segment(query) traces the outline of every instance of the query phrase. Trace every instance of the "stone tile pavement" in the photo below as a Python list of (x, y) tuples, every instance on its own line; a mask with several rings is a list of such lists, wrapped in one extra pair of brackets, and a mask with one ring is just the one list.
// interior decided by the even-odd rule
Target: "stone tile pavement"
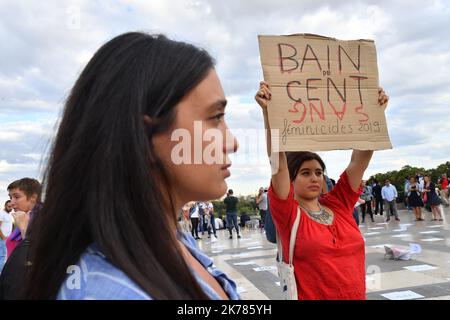
[[(374, 300), (396, 299), (400, 300), (419, 299), (450, 299), (450, 223), (450, 212), (449, 208), (444, 208), (444, 221), (431, 221), (432, 215), (424, 209), (425, 222), (416, 222), (413, 214), (405, 210), (399, 210), (400, 221), (384, 222), (385, 216), (375, 215), (375, 222), (370, 222), (368, 218), (365, 223), (359, 226), (366, 243), (366, 270), (367, 300)], [(276, 246), (266, 240), (264, 232), (258, 229), (243, 229), (241, 239), (228, 239), (228, 232), (224, 230), (218, 230), (218, 241), (212, 242), (206, 236), (198, 242), (200, 248), (214, 259), (215, 264), (236, 281), (242, 298), (250, 300), (259, 299), (282, 299), (275, 264)], [(412, 259), (407, 261), (397, 261), (385, 259), (384, 255), (385, 251), (384, 245), (388, 245), (403, 249), (408, 249), (411, 243), (420, 245), (422, 252), (412, 255)]]

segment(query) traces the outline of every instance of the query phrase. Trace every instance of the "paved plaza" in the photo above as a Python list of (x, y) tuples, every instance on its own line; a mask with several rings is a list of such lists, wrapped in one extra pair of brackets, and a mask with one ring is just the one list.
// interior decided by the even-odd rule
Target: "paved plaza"
[[(367, 300), (378, 300), (395, 299), (399, 300), (414, 299), (423, 299), (450, 300), (450, 224), (450, 212), (449, 208), (444, 208), (444, 221), (430, 221), (433, 215), (424, 209), (423, 214), (425, 221), (416, 222), (413, 214), (405, 210), (399, 210), (400, 222), (393, 219), (388, 223), (384, 221), (386, 216), (374, 215), (375, 222), (371, 222), (368, 215), (364, 224), (360, 224), (360, 229), (366, 244), (366, 268)], [(214, 259), (216, 265), (236, 281), (242, 298), (247, 300), (264, 299), (282, 299), (275, 265), (276, 245), (267, 241), (264, 232), (258, 229), (247, 229), (242, 229), (242, 239), (228, 239), (228, 230), (218, 230), (218, 241), (211, 243), (205, 232), (204, 238), (198, 241), (200, 248)], [(385, 245), (391, 246), (402, 249), (409, 249), (411, 244), (420, 244), (421, 252), (412, 255), (411, 260), (406, 261), (385, 259)]]

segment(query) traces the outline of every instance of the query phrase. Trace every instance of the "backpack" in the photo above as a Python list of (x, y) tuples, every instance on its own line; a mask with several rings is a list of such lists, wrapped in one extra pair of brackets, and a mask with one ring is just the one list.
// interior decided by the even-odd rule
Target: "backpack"
[(31, 261), (29, 261), (29, 255), (30, 239), (23, 239), (13, 251), (5, 264), (0, 277), (0, 300), (15, 300), (22, 299), (20, 291), (23, 287), (23, 283), (32, 265)]

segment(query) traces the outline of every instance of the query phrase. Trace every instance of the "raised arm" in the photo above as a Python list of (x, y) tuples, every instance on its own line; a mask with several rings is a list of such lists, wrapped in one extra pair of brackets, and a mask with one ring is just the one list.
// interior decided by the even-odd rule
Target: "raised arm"
[(271, 152), (271, 134), (268, 123), (268, 102), (271, 98), (269, 87), (267, 82), (261, 81), (259, 89), (255, 96), (255, 99), (261, 107), (263, 112), (264, 122), (266, 130), (266, 139), (267, 153), (270, 159), (272, 170), (272, 183), (273, 189), (277, 196), (282, 199), (286, 199), (288, 197), (290, 189), (290, 180), (286, 156), (284, 152)]
[(367, 168), (369, 164), (373, 154), (373, 150), (353, 150), (350, 163), (347, 168), (346, 171), (348, 178), (350, 184), (353, 190), (358, 190), (362, 180), (364, 173)]
[[(361, 183), (364, 173), (367, 168), (369, 164), (373, 154), (373, 150), (353, 150), (350, 163), (346, 170), (350, 185), (354, 190), (358, 189)], [(383, 89), (379, 87), (378, 92), (379, 94), (378, 101), (380, 105), (385, 110), (387, 106), (389, 98), (385, 93)]]
[(13, 213), (11, 213), (13, 217), (15, 222), (21, 233), (21, 237), (25, 240), (27, 228), (30, 220), (30, 212), (17, 211)]

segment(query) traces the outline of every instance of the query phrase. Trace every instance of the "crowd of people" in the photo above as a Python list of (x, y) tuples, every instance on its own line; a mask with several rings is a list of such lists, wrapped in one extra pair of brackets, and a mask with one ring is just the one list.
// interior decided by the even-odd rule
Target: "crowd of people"
[[(246, 226), (246, 222), (251, 220), (248, 213), (243, 213), (239, 216), (237, 206), (239, 199), (234, 194), (233, 190), (229, 189), (226, 196), (223, 200), (225, 207), (225, 219), (220, 212), (218, 215), (216, 215), (212, 201), (202, 202), (196, 202), (192, 201), (185, 204), (181, 210), (179, 217), (179, 223), (182, 230), (191, 234), (197, 241), (203, 238), (198, 235), (200, 231), (202, 236), (207, 232), (209, 238), (213, 235), (212, 242), (217, 241), (216, 229), (227, 229), (229, 233), (229, 239), (233, 239), (233, 229), (238, 239), (241, 238), (240, 229)], [(258, 209), (259, 218), (258, 225), (260, 229), (264, 229), (264, 224), (268, 210), (267, 190), (262, 187), (258, 190), (258, 194), (255, 198), (255, 203)]]
[[(10, 199), (4, 203), (4, 209), (0, 214), (0, 272), (8, 258), (14, 250), (26, 237), (27, 228), (30, 220), (35, 212), (43, 206), (40, 200), (41, 194), (41, 185), (36, 179), (24, 178), (13, 182), (7, 188)], [(197, 240), (202, 239), (199, 235), (200, 231), (202, 236), (206, 233), (211, 242), (217, 242), (217, 229), (228, 228), (230, 240), (233, 238), (233, 227), (238, 238), (240, 238), (237, 209), (238, 198), (233, 195), (233, 190), (229, 189), (223, 201), (225, 205), (226, 216), (224, 220), (221, 213), (216, 217), (212, 201), (198, 202), (190, 201), (183, 206), (180, 212), (178, 221), (181, 231), (190, 234)], [(427, 175), (418, 174), (415, 176), (406, 178), (404, 187), (405, 197), (405, 206), (410, 212), (414, 212), (417, 221), (424, 221), (422, 210), (428, 204), (432, 213), (432, 221), (442, 221), (440, 205), (448, 206), (448, 193), (449, 187), (447, 178), (444, 173), (435, 185)], [(379, 181), (362, 181), (361, 193), (354, 207), (354, 217), (358, 225), (360, 216), (364, 224), (367, 213), (370, 217), (374, 223), (374, 215), (382, 216), (386, 212), (386, 222), (393, 215), (398, 222), (397, 201), (398, 194), (395, 186), (386, 178), (383, 188)], [(261, 187), (255, 198), (255, 203), (258, 209), (260, 218), (260, 227), (264, 229), (264, 223), (269, 212), (268, 189)], [(333, 179), (326, 178), (331, 182), (329, 186), (325, 183), (321, 191), (321, 199), (334, 188), (336, 184)], [(0, 287), (2, 296), (8, 298), (11, 288), (2, 282)], [(241, 228), (245, 225), (245, 215), (241, 215)], [(315, 212), (305, 208), (309, 215), (314, 217)], [(306, 152), (306, 159), (310, 157), (315, 158), (314, 154)], [(11, 272), (11, 268), (7, 268), (6, 275)], [(275, 205), (278, 199), (274, 198)], [(300, 153), (295, 153), (298, 157)]]
[(215, 242), (217, 237), (216, 229), (223, 227), (223, 221), (219, 218), (216, 220), (214, 212), (214, 205), (209, 201), (207, 202), (190, 202), (184, 205), (181, 211), (179, 221), (181, 228), (184, 232), (191, 233), (193, 237), (197, 240), (202, 238), (198, 236), (200, 231), (204, 236), (205, 230), (208, 234), (208, 238), (211, 238), (211, 235), (213, 235), (212, 241)]

